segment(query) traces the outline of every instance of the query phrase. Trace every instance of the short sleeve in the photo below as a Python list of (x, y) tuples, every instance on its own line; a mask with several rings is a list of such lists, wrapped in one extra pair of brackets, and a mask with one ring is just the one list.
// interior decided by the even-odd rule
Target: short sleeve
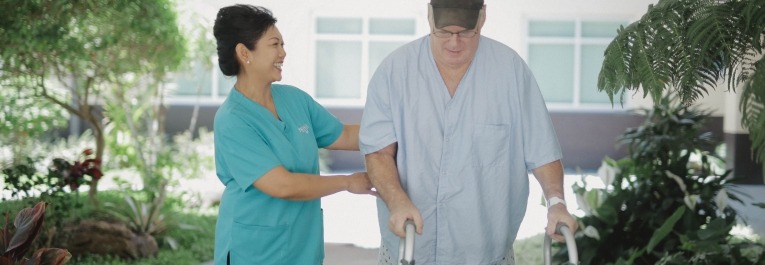
[(231, 116), (227, 116), (228, 119), (221, 119), (215, 123), (215, 131), (214, 135), (216, 159), (221, 160), (216, 163), (216, 167), (224, 167), (217, 171), (222, 172), (235, 180), (242, 190), (246, 190), (253, 186), (253, 183), (263, 176), (263, 175), (281, 164), (275, 155), (271, 150), (262, 135), (242, 121), (232, 121)]
[(520, 62), (523, 71), (523, 81), (524, 85), (520, 91), (521, 95), (522, 113), (522, 124), (525, 160), (526, 167), (530, 170), (562, 158), (562, 156), (556, 133), (551, 120), (542, 95), (537, 83), (532, 73), (525, 63)]
[(304, 94), (309, 110), (312, 125), (318, 147), (323, 148), (332, 144), (339, 138), (343, 131), (344, 125), (332, 114), (307, 94)]
[(390, 99), (390, 91), (388, 77), (386, 76), (387, 70), (386, 64), (382, 64), (375, 73), (369, 84), (367, 94), (367, 98), (361, 121), (359, 140), (360, 151), (364, 155), (375, 152), (393, 143), (397, 142), (393, 120)]

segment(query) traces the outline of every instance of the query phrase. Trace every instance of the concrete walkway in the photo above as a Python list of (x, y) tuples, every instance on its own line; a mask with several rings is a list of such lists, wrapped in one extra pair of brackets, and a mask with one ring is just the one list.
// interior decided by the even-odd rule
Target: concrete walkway
[[(369, 249), (357, 247), (350, 244), (326, 243), (325, 246), (325, 256), (324, 265), (377, 265), (378, 249)], [(214, 265), (212, 261), (211, 261), (200, 264), (203, 265)]]

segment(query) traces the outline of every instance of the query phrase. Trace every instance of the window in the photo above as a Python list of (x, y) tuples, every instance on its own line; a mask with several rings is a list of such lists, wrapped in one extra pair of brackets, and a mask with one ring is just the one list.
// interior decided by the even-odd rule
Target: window
[(367, 84), (377, 67), (388, 54), (402, 45), (414, 39), (416, 32), (416, 22), (414, 18), (372, 18), (350, 17), (317, 17), (316, 21), (315, 56), (315, 88), (314, 95), (323, 102), (355, 105), (362, 104), (366, 94)]
[(530, 20), (528, 26), (528, 62), (536, 78), (546, 102), (551, 105), (560, 105), (578, 107), (610, 105), (610, 101), (606, 93), (597, 90), (597, 82), (603, 59), (603, 54), (607, 46), (616, 35), (617, 29), (622, 25), (626, 25), (626, 21), (595, 21), (573, 20)]
[(235, 77), (229, 77), (224, 75), (221, 71), (217, 63), (217, 58), (211, 58), (212, 63), (205, 64), (201, 61), (194, 62), (189, 68), (175, 73), (170, 82), (167, 83), (168, 87), (168, 102), (173, 103), (197, 103), (201, 100), (202, 103), (211, 103), (216, 104), (222, 102), (226, 97), (236, 81)]

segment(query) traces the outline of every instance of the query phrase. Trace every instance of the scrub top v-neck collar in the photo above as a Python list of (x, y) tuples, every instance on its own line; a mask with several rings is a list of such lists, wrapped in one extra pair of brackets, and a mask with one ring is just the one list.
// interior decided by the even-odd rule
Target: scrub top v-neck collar
[(281, 96), (277, 90), (273, 89), (273, 86), (269, 86), (276, 113), (276, 116), (269, 110), (264, 106), (257, 102), (249, 98), (248, 98), (234, 87), (231, 93), (234, 93), (238, 102), (246, 104), (243, 105), (252, 110), (262, 116), (268, 117), (266, 119), (276, 126), (281, 129), (282, 132), (286, 132), (287, 126), (285, 121), (287, 112), (281, 109), (282, 104), (280, 104), (280, 96)]

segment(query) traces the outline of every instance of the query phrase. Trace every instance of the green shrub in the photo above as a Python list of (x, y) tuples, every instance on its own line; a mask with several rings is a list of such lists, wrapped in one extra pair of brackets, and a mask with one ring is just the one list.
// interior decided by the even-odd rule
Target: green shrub
[(515, 255), (515, 264), (520, 265), (534, 265), (543, 264), (543, 254), (544, 234), (540, 234), (524, 239), (515, 241), (513, 247)]
[[(66, 264), (71, 265), (92, 265), (96, 264), (115, 265), (157, 265), (161, 264), (196, 265), (212, 259), (214, 248), (214, 233), (217, 217), (213, 215), (203, 214), (193, 211), (188, 211), (183, 208), (183, 201), (177, 197), (169, 196), (160, 212), (166, 217), (164, 221), (168, 228), (163, 234), (174, 239), (178, 245), (175, 251), (167, 241), (159, 240), (159, 251), (157, 257), (132, 261), (126, 261), (113, 257), (90, 256), (71, 260)], [(114, 220), (115, 218), (110, 212), (102, 207), (97, 207), (89, 203), (84, 203), (81, 208), (74, 209), (71, 213), (82, 219), (89, 219)], [(0, 212), (15, 212), (27, 206), (37, 198), (30, 197), (20, 200), (9, 200), (0, 202)], [(98, 200), (106, 204), (124, 204), (124, 192), (104, 190), (98, 193)], [(47, 228), (56, 223), (46, 212), (46, 221), (41, 232), (41, 238), (46, 237)], [(87, 194), (79, 194), (81, 200), (86, 199)]]
[[(620, 160), (605, 159), (599, 173), (605, 185), (604, 189), (590, 189), (584, 184), (575, 185), (574, 192), (586, 216), (579, 218), (580, 228), (577, 234), (577, 242), (581, 264), (758, 264), (754, 260), (761, 257), (747, 257), (742, 254), (743, 249), (751, 247), (750, 242), (730, 241), (730, 231), (736, 223), (736, 211), (727, 205), (729, 199), (741, 201), (729, 184), (728, 171), (723, 170), (717, 161), (722, 161), (709, 152), (713, 144), (710, 133), (701, 133), (702, 126), (708, 115), (687, 106), (681, 105), (666, 97), (650, 110), (646, 110), (646, 120), (641, 126), (627, 130), (621, 140), (629, 146), (629, 156)], [(567, 258), (566, 249), (561, 249), (555, 256), (554, 261), (561, 262)]]

